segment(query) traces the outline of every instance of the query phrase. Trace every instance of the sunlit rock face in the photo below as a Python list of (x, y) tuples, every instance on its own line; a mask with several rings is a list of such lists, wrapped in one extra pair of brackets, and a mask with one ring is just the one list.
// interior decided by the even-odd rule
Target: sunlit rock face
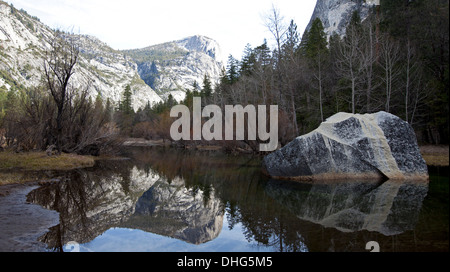
[(192, 91), (194, 83), (198, 84), (198, 88), (203, 88), (204, 75), (208, 75), (213, 86), (218, 82), (224, 65), (220, 46), (215, 40), (201, 35), (195, 35), (179, 40), (150, 46), (142, 49), (127, 50), (123, 51), (130, 56), (138, 65), (138, 70), (141, 77), (149, 86), (158, 91), (162, 98), (167, 98), (170, 94), (175, 100), (180, 101), (185, 98), (186, 91)]
[(160, 180), (146, 192), (142, 196), (137, 203), (135, 212), (124, 226), (131, 226), (150, 232), (171, 237), (194, 244), (200, 244), (212, 240), (217, 237), (222, 229), (223, 219), (223, 207), (220, 200), (214, 196), (214, 191), (205, 191), (198, 188), (187, 188), (183, 179), (177, 178), (169, 182), (163, 179)]
[(385, 112), (377, 112), (379, 113), (359, 115), (361, 114), (338, 113), (329, 118), (315, 130), (305, 135), (298, 137), (282, 148), (264, 157), (263, 164), (265, 172), (270, 176), (275, 178), (299, 180), (344, 179), (428, 179), (427, 166), (420, 152), (413, 129), (408, 123), (393, 115)]
[(311, 26), (313, 21), (317, 18), (321, 20), (324, 27), (324, 30), (328, 37), (334, 34), (341, 36), (345, 35), (346, 28), (351, 18), (354, 11), (358, 12), (362, 21), (369, 15), (370, 8), (374, 6), (373, 2), (361, 0), (318, 0), (317, 2), (310, 21), (306, 29), (309, 30)]
[[(149, 104), (153, 105), (167, 99), (170, 93), (175, 100), (180, 101), (184, 99), (187, 90), (192, 91), (194, 82), (201, 88), (204, 76), (208, 75), (213, 86), (218, 82), (223, 66), (223, 58), (219, 44), (213, 39), (199, 35), (192, 36), (179, 40), (151, 46), (140, 49), (119, 51), (114, 49), (94, 36), (86, 35), (70, 35), (66, 33), (65, 38), (74, 40), (80, 51), (79, 59), (70, 82), (74, 88), (82, 90), (86, 88), (90, 97), (94, 100), (99, 96), (106, 104), (107, 100), (116, 105), (122, 100), (125, 88), (129, 85), (132, 92), (131, 100), (135, 111)], [(46, 53), (51, 47), (50, 45), (55, 36), (56, 32), (36, 18), (29, 15), (24, 11), (20, 11), (4, 2), (0, 2), (0, 89), (9, 90), (17, 85), (21, 85), (25, 88), (36, 87), (42, 83), (43, 67)]]
[[(76, 35), (62, 34), (66, 38), (70, 38), (74, 40), (80, 51), (78, 62), (74, 69), (74, 73), (69, 83), (76, 89), (82, 90), (87, 88), (89, 96), (94, 100), (99, 95), (106, 104), (107, 98), (112, 103), (118, 103), (121, 99), (126, 86), (130, 85), (132, 92), (131, 99), (135, 110), (145, 107), (148, 103), (153, 104), (163, 101), (160, 96), (140, 78), (137, 64), (130, 58), (119, 51), (115, 50), (95, 37), (87, 35)], [(15, 85), (21, 85), (25, 88), (35, 87), (42, 84), (43, 66), (47, 51), (51, 48), (50, 43), (54, 38), (56, 32), (35, 18), (0, 1), (0, 89), (10, 90)]]

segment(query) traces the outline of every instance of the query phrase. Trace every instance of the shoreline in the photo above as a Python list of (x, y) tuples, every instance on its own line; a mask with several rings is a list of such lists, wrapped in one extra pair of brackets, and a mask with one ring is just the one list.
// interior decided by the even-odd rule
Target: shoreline
[(50, 171), (68, 171), (81, 168), (86, 168), (94, 166), (96, 158), (92, 156), (88, 156), (72, 154), (65, 154), (48, 156), (44, 151), (35, 151), (20, 153), (16, 153), (9, 151), (4, 151), (0, 153), (0, 187), (10, 184), (21, 184), (36, 181), (40, 181), (38, 177), (34, 175), (35, 172)]
[[(45, 152), (41, 151), (34, 151), (22, 153), (16, 153), (9, 151), (2, 151), (0, 154), (0, 187), (9, 184), (19, 184), (37, 181), (36, 177), (32, 177), (30, 173), (38, 171), (68, 171), (83, 168), (93, 167), (96, 160), (109, 159), (113, 159), (107, 156), (101, 156), (97, 157), (85, 155), (69, 154), (64, 153), (60, 155), (47, 156)], [(423, 145), (419, 147), (423, 158), (428, 166), (449, 166), (449, 146), (445, 145)], [(172, 148), (171, 141), (155, 140), (147, 140), (139, 138), (128, 138), (123, 145), (125, 147), (167, 147)], [(196, 149), (200, 151), (212, 151), (223, 150), (223, 147), (215, 145), (196, 145), (186, 149)], [(240, 152), (243, 154), (249, 154), (245, 152)]]
[[(420, 151), (428, 167), (429, 166), (449, 166), (449, 145), (419, 145)], [(129, 138), (122, 144), (126, 147), (151, 147), (155, 146), (166, 147), (172, 147), (172, 141), (154, 140), (148, 140), (141, 138)], [(209, 145), (197, 144), (199, 145), (186, 146), (185, 149), (195, 149), (200, 151), (205, 150), (223, 150), (224, 147), (219, 145)], [(237, 147), (236, 152), (244, 154), (248, 154), (250, 153), (246, 150), (238, 148)]]
[[(20, 153), (16, 153), (11, 151), (0, 151), (0, 171), (9, 170), (72, 170), (72, 169), (89, 167), (93, 166), (96, 160), (109, 159), (112, 158), (106, 155), (96, 157), (89, 155), (80, 155), (72, 153), (63, 153), (60, 155), (47, 156), (44, 151), (33, 151)], [(449, 145), (419, 145), (420, 151), (427, 165), (434, 166), (449, 166)], [(176, 147), (173, 142), (169, 140), (165, 141), (161, 139), (157, 140), (147, 140), (143, 138), (128, 138), (122, 143), (123, 147)], [(209, 150), (224, 150), (225, 147), (221, 145), (211, 145), (199, 143), (200, 144), (188, 145), (184, 149)], [(238, 153), (249, 154), (250, 151), (238, 147), (235, 151)]]
[(449, 166), (449, 146), (447, 145), (421, 145), (423, 146), (419, 146), (420, 151), (428, 167), (429, 166)]
[[(31, 191), (47, 182), (59, 182), (57, 178), (47, 180), (43, 177), (39, 178), (31, 173), (35, 171), (27, 171), (16, 168), (14, 173), (7, 172), (16, 182), (3, 185), (0, 185), (0, 219), (3, 225), (9, 227), (0, 229), (0, 252), (7, 252), (20, 251), (39, 252), (52, 251), (45, 246), (47, 245), (37, 240), (47, 232), (49, 228), (59, 224), (59, 213), (55, 211), (46, 209), (39, 205), (28, 202), (26, 197)], [(442, 157), (448, 155), (448, 146), (442, 146), (438, 147), (432, 146), (423, 146), (420, 151), (425, 155), (441, 156)], [(104, 159), (109, 159), (104, 157), (100, 157), (95, 160)], [(22, 172), (24, 180), (19, 180)], [(0, 172), (0, 184), (1, 184), (1, 175), (4, 170)], [(447, 158), (447, 167), (448, 165), (448, 156)]]
[[(48, 251), (46, 244), (37, 240), (43, 235), (48, 232), (48, 228), (59, 224), (59, 213), (53, 210), (49, 210), (39, 205), (28, 202), (27, 197), (28, 193), (40, 186), (35, 182), (29, 182), (24, 184), (11, 184), (0, 186), (0, 219), (3, 226), (9, 226), (0, 230), (0, 252), (43, 252)], [(6, 195), (1, 194), (6, 191)]]
[(73, 169), (89, 167), (93, 166), (95, 162), (95, 158), (93, 156), (85, 155), (79, 155), (71, 153), (63, 153), (60, 155), (53, 155), (49, 156), (43, 151), (34, 151), (18, 153), (10, 151), (0, 152), (0, 171), (28, 171), (51, 170), (73, 170)]

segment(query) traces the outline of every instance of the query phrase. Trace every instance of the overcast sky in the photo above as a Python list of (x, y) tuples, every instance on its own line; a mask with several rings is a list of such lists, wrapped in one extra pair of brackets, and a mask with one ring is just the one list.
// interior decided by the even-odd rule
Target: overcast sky
[(302, 34), (312, 14), (316, 0), (199, 0), (190, 1), (182, 0), (162, 0), (156, 1), (140, 0), (6, 0), (18, 9), (22, 8), (32, 15), (39, 17), (41, 21), (51, 27), (66, 30), (72, 29), (76, 33), (93, 35), (115, 49), (133, 49), (180, 39), (193, 35), (204, 35), (216, 40), (220, 44), (224, 58), (231, 54), (239, 59), (247, 43), (254, 47), (261, 45), (266, 37), (270, 46), (273, 42), (272, 36), (264, 25), (263, 15), (270, 11), (272, 4), (279, 9), (287, 25), (292, 18), (298, 27), (298, 31)]

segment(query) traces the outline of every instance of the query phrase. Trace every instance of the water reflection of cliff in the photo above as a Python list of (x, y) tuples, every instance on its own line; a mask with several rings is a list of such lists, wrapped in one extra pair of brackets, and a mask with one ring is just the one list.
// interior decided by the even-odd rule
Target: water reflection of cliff
[(209, 189), (206, 194), (201, 188), (186, 188), (183, 179), (177, 178), (170, 181), (165, 177), (160, 175), (147, 166), (137, 165), (129, 161), (109, 161), (100, 163), (96, 168), (88, 170), (78, 170), (60, 174), (60, 182), (45, 185), (31, 192), (27, 200), (60, 212), (60, 224), (51, 228), (49, 232), (40, 239), (52, 248), (60, 250), (64, 244), (70, 241), (85, 243), (90, 241), (107, 230), (114, 227), (128, 227), (169, 236), (196, 244), (205, 242), (214, 238), (218, 235), (221, 229), (223, 211), (218, 200), (214, 198), (214, 194)]
[(215, 239), (221, 231), (225, 215), (229, 231), (239, 224), (247, 241), (278, 251), (365, 251), (365, 242), (373, 240), (381, 242), (385, 251), (388, 244), (394, 251), (412, 241), (417, 242), (416, 235), (407, 232), (415, 227), (423, 201), (428, 191), (428, 183), (376, 182), (320, 184), (306, 184), (284, 181), (269, 180), (260, 173), (260, 158), (226, 155), (215, 152), (210, 153), (156, 148), (144, 149), (131, 149), (129, 156), (134, 159), (125, 161), (106, 161), (89, 170), (79, 170), (60, 175), (64, 181), (39, 188), (29, 195), (29, 200), (60, 212), (60, 223), (42, 238), (50, 247), (59, 248), (69, 241), (88, 242), (109, 229), (115, 227), (131, 228), (175, 238), (194, 244), (200, 244)]
[(134, 214), (125, 222), (121, 226), (132, 228), (138, 228), (145, 231), (175, 238), (191, 243), (196, 244), (204, 243), (217, 237), (222, 228), (223, 216), (223, 210), (220, 201), (211, 194), (207, 196), (204, 191), (198, 188), (186, 189), (184, 180), (178, 178), (173, 180), (169, 183), (165, 180), (160, 180), (142, 195), (137, 202)]

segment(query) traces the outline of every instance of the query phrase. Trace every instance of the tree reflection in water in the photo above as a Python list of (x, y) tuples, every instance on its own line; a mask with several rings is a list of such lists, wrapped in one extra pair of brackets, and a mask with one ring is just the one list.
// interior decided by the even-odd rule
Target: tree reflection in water
[[(110, 161), (99, 161), (95, 168), (59, 173), (61, 182), (40, 187), (29, 194), (29, 201), (60, 212), (60, 223), (40, 239), (57, 251), (70, 241), (87, 243), (111, 228), (123, 228), (136, 229), (178, 239), (196, 245), (216, 239), (222, 231), (234, 231), (239, 223), (248, 242), (275, 251), (365, 251), (365, 244), (369, 241), (378, 241), (384, 251), (415, 251), (427, 242), (416, 238), (420, 236), (415, 230), (424, 199), (428, 191), (428, 183), (400, 182), (341, 182), (309, 184), (268, 179), (261, 174), (261, 159), (257, 157), (228, 155), (216, 152), (203, 152), (158, 148), (130, 149), (130, 160)], [(223, 227), (224, 215), (228, 225)]]

